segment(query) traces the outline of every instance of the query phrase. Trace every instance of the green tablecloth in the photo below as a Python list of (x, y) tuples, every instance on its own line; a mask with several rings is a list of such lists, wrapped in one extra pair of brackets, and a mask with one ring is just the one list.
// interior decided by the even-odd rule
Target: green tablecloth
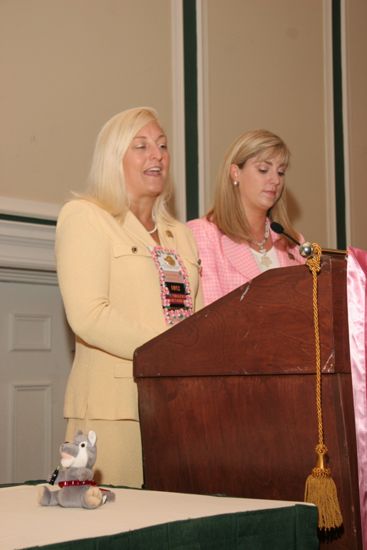
[[(296, 505), (294, 507), (224, 515), (192, 520), (181, 521), (159, 525), (116, 535), (55, 544), (41, 547), (45, 549), (66, 550), (70, 549), (87, 550), (234, 550), (311, 550), (320, 548), (316, 534), (317, 516), (317, 510), (306, 506)], [(33, 550), (40, 547), (32, 547), (28, 550)]]

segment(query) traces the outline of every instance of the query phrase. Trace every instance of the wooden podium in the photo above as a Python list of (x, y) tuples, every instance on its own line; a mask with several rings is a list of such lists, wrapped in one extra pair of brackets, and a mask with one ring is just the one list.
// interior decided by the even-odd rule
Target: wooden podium
[[(303, 501), (306, 478), (316, 464), (315, 447), (318, 441), (315, 389), (315, 344), (312, 302), (312, 275), (307, 266), (298, 266), (267, 271), (136, 350), (134, 358), (134, 375), (138, 385), (143, 454), (145, 487), (150, 490), (208, 494), (222, 494), (239, 497)], [(329, 464), (337, 489), (344, 522), (344, 534), (326, 546), (334, 549), (362, 549), (360, 521), (356, 446), (348, 335), (345, 255), (324, 255), (322, 259), (322, 269), (318, 276), (324, 439), (329, 451)]]

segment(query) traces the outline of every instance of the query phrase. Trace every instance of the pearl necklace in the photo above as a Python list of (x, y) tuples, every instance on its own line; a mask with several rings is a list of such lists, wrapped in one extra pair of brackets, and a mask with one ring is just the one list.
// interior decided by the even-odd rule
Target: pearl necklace
[(264, 233), (264, 239), (260, 242), (254, 240), (250, 241), (257, 246), (258, 246), (259, 250), (259, 252), (263, 255), (267, 254), (266, 253), (265, 245), (270, 233), (270, 224), (268, 219), (266, 219)]

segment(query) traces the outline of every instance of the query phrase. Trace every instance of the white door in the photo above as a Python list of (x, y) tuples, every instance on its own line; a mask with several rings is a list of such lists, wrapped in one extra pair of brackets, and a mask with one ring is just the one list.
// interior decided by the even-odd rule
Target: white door
[(65, 319), (60, 293), (56, 282), (45, 284), (29, 282), (0, 282), (0, 476), (0, 483), (21, 482), (32, 479), (47, 479), (59, 462), (59, 446), (64, 440), (66, 423), (63, 417), (63, 402), (66, 380), (71, 367), (74, 343), (72, 335)]

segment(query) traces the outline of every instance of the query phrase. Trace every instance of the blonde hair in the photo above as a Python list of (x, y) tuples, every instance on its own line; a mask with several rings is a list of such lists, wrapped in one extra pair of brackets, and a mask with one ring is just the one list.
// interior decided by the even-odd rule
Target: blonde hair
[[(129, 207), (129, 199), (127, 194), (123, 166), (123, 159), (134, 137), (148, 123), (155, 122), (161, 127), (157, 113), (152, 107), (137, 107), (120, 112), (107, 121), (98, 134), (93, 155), (86, 191), (82, 197), (97, 204), (114, 216), (123, 219)], [(172, 192), (172, 178), (168, 177), (163, 193), (157, 198), (153, 210), (153, 214), (157, 219), (160, 215), (170, 220), (171, 216), (166, 208)]]
[[(267, 160), (275, 156), (279, 156), (283, 165), (288, 168), (290, 157), (290, 152), (287, 146), (280, 137), (267, 130), (260, 129), (246, 132), (237, 137), (230, 146), (226, 153), (218, 174), (214, 202), (213, 206), (207, 214), (207, 219), (215, 223), (222, 232), (237, 242), (252, 241), (251, 229), (239, 196), (238, 186), (234, 186), (230, 171), (233, 163), (241, 169), (250, 158), (256, 157), (260, 160)], [(299, 235), (292, 227), (287, 212), (284, 188), (282, 193), (278, 200), (268, 213), (269, 217), (279, 222), (287, 233), (298, 241)]]

